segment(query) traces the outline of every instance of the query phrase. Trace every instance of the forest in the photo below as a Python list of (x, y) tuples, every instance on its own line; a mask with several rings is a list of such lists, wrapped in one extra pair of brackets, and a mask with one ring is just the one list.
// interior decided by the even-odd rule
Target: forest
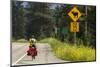
[[(86, 46), (89, 46), (93, 48), (96, 48), (96, 6), (86, 5), (82, 5), (68, 4), (52, 3), (35, 2), (21, 1), (12, 1), (12, 8), (11, 6), (12, 13), (12, 17), (11, 15), (12, 23), (11, 21), (12, 27), (12, 40), (24, 39), (28, 40), (33, 35), (38, 40), (40, 40), (51, 37), (59, 40), (59, 41), (71, 44), (75, 44), (74, 39), (75, 41), (74, 37), (76, 37), (76, 43), (78, 45), (82, 44)], [(70, 29), (70, 24), (72, 21), (72, 20), (68, 15), (69, 11), (76, 5), (82, 15), (81, 16), (78, 20), (80, 26), (79, 27), (79, 32), (71, 32)], [(74, 36), (74, 33), (76, 33), (76, 36)]]

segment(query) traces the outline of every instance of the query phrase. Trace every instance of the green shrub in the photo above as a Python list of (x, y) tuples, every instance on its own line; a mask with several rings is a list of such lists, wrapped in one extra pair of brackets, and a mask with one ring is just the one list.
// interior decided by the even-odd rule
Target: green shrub
[(52, 38), (46, 38), (48, 39), (44, 39), (39, 42), (43, 42), (48, 43), (51, 45), (51, 49), (52, 48), (55, 55), (56, 56), (61, 59), (68, 61), (95, 61), (96, 60), (95, 57), (95, 49), (92, 48), (88, 46), (79, 45), (81, 46), (75, 46), (72, 44), (63, 43), (56, 39)]

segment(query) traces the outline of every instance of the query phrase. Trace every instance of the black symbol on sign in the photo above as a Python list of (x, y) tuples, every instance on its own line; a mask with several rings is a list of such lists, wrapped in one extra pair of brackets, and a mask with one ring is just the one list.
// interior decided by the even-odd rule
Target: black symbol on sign
[(73, 10), (72, 14), (74, 15), (74, 18), (78, 18), (78, 12), (74, 12)]
[(77, 31), (77, 23), (74, 23), (73, 27), (73, 31)]

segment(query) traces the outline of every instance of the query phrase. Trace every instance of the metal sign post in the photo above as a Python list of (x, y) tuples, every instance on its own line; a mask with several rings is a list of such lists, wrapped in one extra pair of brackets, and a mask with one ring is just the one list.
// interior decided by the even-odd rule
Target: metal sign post
[(76, 32), (74, 32), (74, 44), (76, 47), (76, 41), (77, 43), (76, 36)]
[(74, 43), (76, 47), (76, 40), (77, 42), (76, 37), (76, 32), (79, 32), (79, 22), (75, 22), (81, 17), (81, 14), (77, 7), (73, 7), (72, 9), (68, 14), (70, 17), (74, 22), (71, 22), (70, 27), (70, 31), (73, 32), (74, 32)]

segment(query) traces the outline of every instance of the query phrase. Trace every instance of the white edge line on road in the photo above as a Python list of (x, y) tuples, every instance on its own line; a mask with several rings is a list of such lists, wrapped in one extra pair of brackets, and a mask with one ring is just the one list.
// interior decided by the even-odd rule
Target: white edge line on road
[(24, 54), (24, 55), (19, 58), (16, 62), (11, 65), (13, 65), (17, 64), (19, 61), (27, 55), (27, 53)]

